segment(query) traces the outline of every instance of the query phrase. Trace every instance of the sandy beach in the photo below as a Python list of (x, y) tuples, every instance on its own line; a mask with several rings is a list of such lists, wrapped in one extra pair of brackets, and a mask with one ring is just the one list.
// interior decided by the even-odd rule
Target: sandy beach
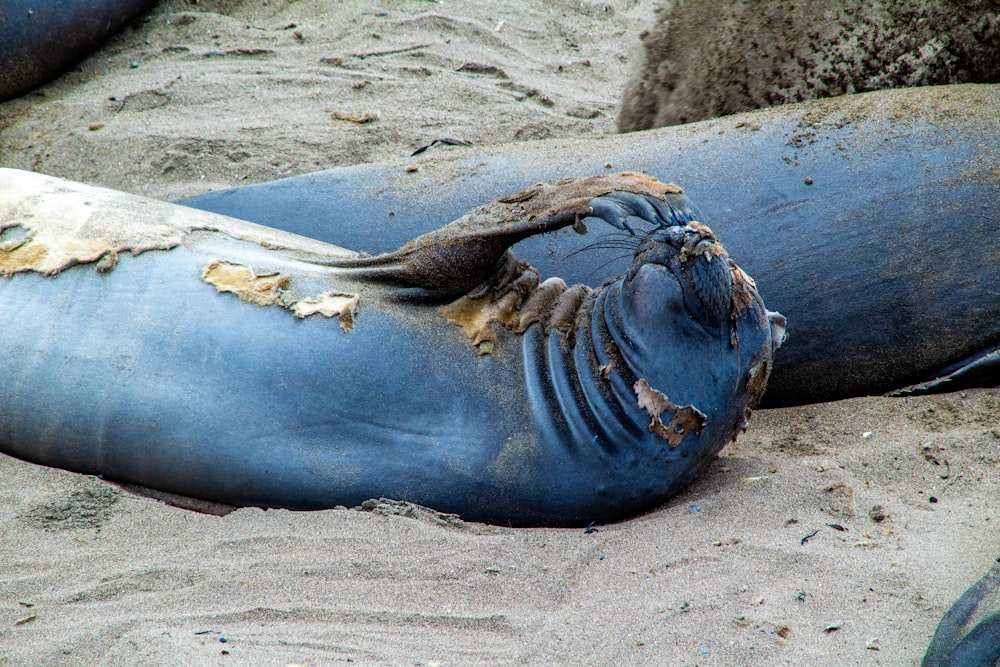
[[(106, 481), (0, 457), (0, 665), (673, 665), (918, 665), (942, 614), (1000, 553), (1000, 390), (975, 390), (933, 397), (871, 398), (756, 412), (751, 429), (683, 493), (651, 513), (597, 530), (513, 529), (482, 525), (394, 501), (320, 512), (240, 509), (221, 516), (180, 508)], [(409, 0), (380, 3), (277, 0), (167, 0), (72, 71), (22, 98), (0, 104), (0, 166), (27, 169), (167, 200), (338, 166), (403, 158), (443, 136), (482, 146), (514, 141), (610, 135), (641, 32), (652, 23), (655, 1), (505, 3)], [(428, 154), (463, 150), (460, 146), (435, 145)]]

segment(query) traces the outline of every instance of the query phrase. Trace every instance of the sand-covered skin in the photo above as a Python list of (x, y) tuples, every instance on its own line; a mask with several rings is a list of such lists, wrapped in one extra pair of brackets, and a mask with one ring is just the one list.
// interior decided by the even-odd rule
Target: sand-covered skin
[[(0, 458), (0, 665), (290, 665), (648, 664), (653, 665), (917, 665), (943, 612), (1000, 554), (1000, 390), (978, 390), (938, 397), (862, 399), (757, 413), (750, 430), (684, 493), (654, 512), (598, 531), (500, 528), (466, 523), (431, 512), (381, 503), (372, 511), (344, 510), (304, 513), (242, 509), (222, 517), (182, 510), (96, 479)], [(0, 163), (165, 199), (366, 160), (399, 158), (441, 136), (490, 145), (509, 140), (609, 134), (640, 30), (652, 22), (654, 2), (527, 2), (389, 2), (373, 13), (368, 3), (169, 1), (67, 76), (24, 98), (0, 105)], [(444, 154), (462, 147), (434, 146)]]
[(975, 0), (822, 0), (799, 4), (776, 0), (685, 0), (664, 3), (652, 28), (644, 33), (635, 70), (623, 96), (618, 127), (623, 132), (687, 123), (742, 111), (846, 94), (894, 88), (977, 82), (1000, 81), (1000, 3)]

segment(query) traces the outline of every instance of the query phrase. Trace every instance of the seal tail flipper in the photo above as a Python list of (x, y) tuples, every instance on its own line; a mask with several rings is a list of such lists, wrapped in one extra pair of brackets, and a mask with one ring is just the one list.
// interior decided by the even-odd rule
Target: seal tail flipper
[(997, 564), (967, 590), (945, 614), (934, 635), (920, 667), (993, 667), (1000, 658), (1000, 612), (996, 612), (981, 621), (968, 634), (962, 634), (977, 614), (981, 614), (989, 599), (1000, 594), (1000, 564)]
[(534, 235), (578, 225), (589, 218), (598, 218), (620, 229), (629, 229), (629, 218), (647, 220), (658, 226), (695, 214), (679, 186), (662, 183), (646, 175), (625, 172), (617, 174), (565, 180), (552, 184), (540, 184), (516, 194), (488, 202), (448, 225), (415, 238), (395, 251), (373, 257), (363, 257), (320, 262), (334, 267), (356, 271), (361, 277), (403, 287), (415, 287), (428, 289), (473, 286), (481, 282), (494, 271), (510, 246), (517, 242)]
[(1000, 386), (1000, 344), (990, 349), (980, 352), (943, 370), (940, 375), (930, 380), (889, 392), (888, 396), (906, 396), (950, 392), (968, 388)]

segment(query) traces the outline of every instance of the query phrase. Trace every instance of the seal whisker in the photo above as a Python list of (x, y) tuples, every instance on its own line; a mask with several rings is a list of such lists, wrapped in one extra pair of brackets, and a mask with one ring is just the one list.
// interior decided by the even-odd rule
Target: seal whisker
[(610, 249), (618, 249), (630, 251), (628, 255), (619, 256), (618, 260), (632, 255), (642, 239), (635, 236), (627, 235), (625, 236), (603, 239), (589, 244), (581, 248), (571, 251), (565, 255), (566, 259), (587, 251)]
[(626, 255), (622, 255), (615, 257), (610, 258), (605, 262), (596, 267), (589, 273), (587, 275), (588, 278), (601, 271), (610, 265), (621, 261), (631, 256), (631, 253)]

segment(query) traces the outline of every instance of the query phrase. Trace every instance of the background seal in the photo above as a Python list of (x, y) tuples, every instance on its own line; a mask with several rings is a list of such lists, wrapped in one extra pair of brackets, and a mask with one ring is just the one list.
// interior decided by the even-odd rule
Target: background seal
[[(530, 142), (406, 162), (341, 168), (186, 199), (184, 203), (373, 252), (390, 250), (414, 234), (433, 229), (483, 201), (582, 169), (600, 173), (608, 164), (680, 182), (738, 262), (755, 278), (767, 305), (789, 317), (789, 337), (777, 358), (764, 406), (784, 406), (890, 392), (915, 385), (914, 392), (1000, 384), (1000, 259), (996, 239), (1000, 238), (1000, 86), (966, 85), (878, 92), (784, 106), (692, 124), (601, 139)], [(569, 281), (599, 284), (604, 275), (624, 271), (630, 259), (615, 246), (614, 235), (560, 233), (525, 239), (515, 250), (547, 276), (557, 272)]]
[(16, 97), (54, 78), (69, 68), (156, 4), (156, 0), (69, 0), (57, 2), (33, 2), (29, 0), (6, 0), (0, 8), (0, 102)]

